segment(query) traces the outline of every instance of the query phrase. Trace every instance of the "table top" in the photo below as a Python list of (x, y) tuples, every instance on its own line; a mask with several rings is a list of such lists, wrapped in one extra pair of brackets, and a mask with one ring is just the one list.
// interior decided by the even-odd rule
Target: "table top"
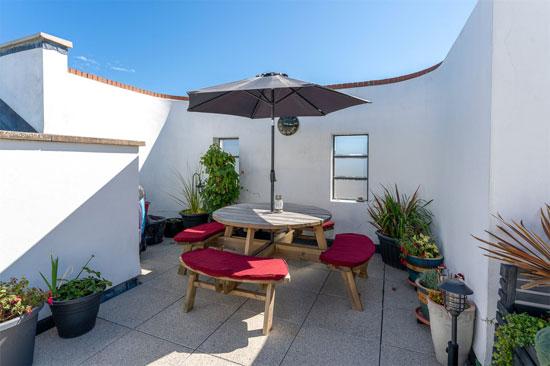
[(283, 211), (279, 213), (271, 212), (269, 203), (258, 203), (254, 204), (246, 203), (241, 203), (219, 209), (213, 213), (214, 220), (229, 226), (246, 228), (267, 229), (299, 228), (322, 224), (329, 220), (332, 216), (329, 211), (318, 207), (301, 205), (289, 203), (285, 203)]

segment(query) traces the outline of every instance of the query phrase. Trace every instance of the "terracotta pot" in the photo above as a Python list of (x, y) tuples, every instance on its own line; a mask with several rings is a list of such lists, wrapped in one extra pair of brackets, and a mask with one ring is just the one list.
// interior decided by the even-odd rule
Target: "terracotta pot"
[(439, 256), (435, 258), (422, 258), (414, 256), (408, 255), (405, 260), (407, 269), (411, 282), (415, 282), (422, 272), (425, 272), (431, 269), (435, 269), (439, 265), (443, 263), (443, 256)]
[[(451, 337), (451, 326), (452, 318), (449, 312), (441, 305), (435, 303), (428, 296), (428, 306), (430, 317), (430, 329), (437, 360), (440, 364), (447, 365), (448, 357), (446, 350)], [(458, 365), (464, 365), (471, 349), (473, 337), (476, 308), (474, 303), (469, 300), (467, 300), (470, 307), (460, 314), (457, 320), (457, 341), (459, 346)]]

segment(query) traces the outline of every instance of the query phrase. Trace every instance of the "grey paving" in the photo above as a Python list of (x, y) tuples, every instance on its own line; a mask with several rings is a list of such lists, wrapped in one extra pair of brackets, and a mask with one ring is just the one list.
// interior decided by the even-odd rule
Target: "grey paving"
[[(61, 339), (54, 328), (38, 336), (36, 340), (35, 365), (210, 365), (214, 366), (239, 365), (436, 365), (429, 327), (416, 323), (413, 312), (418, 303), (415, 291), (407, 282), (407, 273), (384, 265), (378, 253), (371, 259), (368, 270), (369, 279), (356, 278), (364, 309), (362, 313), (351, 310), (340, 272), (329, 271), (323, 264), (288, 260), (292, 283), (277, 285), (273, 329), (267, 337), (262, 334), (264, 304), (260, 301), (222, 294), (198, 288), (194, 308), (186, 314), (183, 310), (188, 276), (177, 275), (178, 258), (183, 249), (174, 244), (172, 239), (166, 239), (161, 245), (151, 246), (142, 255), (141, 285), (102, 304), (96, 328), (87, 334), (74, 339)], [(243, 283), (242, 288), (255, 289), (255, 285)]]

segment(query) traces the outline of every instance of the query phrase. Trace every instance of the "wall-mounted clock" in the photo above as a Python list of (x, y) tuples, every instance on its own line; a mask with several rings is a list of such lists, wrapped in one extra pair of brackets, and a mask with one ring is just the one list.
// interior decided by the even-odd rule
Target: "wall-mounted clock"
[(283, 135), (288, 136), (295, 134), (297, 132), (299, 125), (299, 121), (297, 117), (280, 117), (278, 121), (278, 128), (279, 132)]

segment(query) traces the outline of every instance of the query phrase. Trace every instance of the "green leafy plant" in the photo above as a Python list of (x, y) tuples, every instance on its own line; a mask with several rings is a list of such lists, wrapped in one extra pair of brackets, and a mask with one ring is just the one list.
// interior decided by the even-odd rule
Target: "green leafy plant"
[(548, 326), (538, 331), (535, 338), (535, 348), (539, 362), (541, 366), (550, 366), (550, 326)]
[(411, 230), (414, 234), (424, 233), (430, 236), (431, 232), (430, 227), (433, 215), (426, 207), (433, 201), (426, 201), (419, 198), (419, 186), (412, 196), (400, 195), (397, 185), (395, 185), (395, 192), (390, 191), (390, 189), (383, 186), (383, 195), (381, 196), (374, 194), (374, 202), (368, 206), (368, 212), (372, 220), (370, 223), (384, 235), (397, 239), (401, 239), (404, 237), (406, 230)]
[(399, 242), (401, 249), (401, 258), (404, 260), (409, 255), (417, 257), (424, 259), (431, 259), (439, 257), (439, 252), (438, 248), (435, 243), (435, 239), (429, 235), (425, 235), (422, 233), (416, 234), (411, 231), (407, 230), (403, 238)]
[(4, 282), (0, 281), (0, 323), (16, 318), (26, 313), (31, 315), (32, 309), (40, 305), (46, 301), (48, 297), (48, 293), (41, 290), (35, 287), (30, 288), (28, 280), (23, 277), (19, 280), (15, 278), (11, 278), (9, 282)]
[(193, 177), (195, 175), (199, 176), (199, 181), (202, 180), (201, 168), (199, 167), (192, 171), (188, 169), (187, 176), (183, 176), (180, 172), (174, 170), (173, 172), (181, 184), (181, 186), (177, 196), (170, 194), (171, 197), (183, 207), (182, 213), (187, 214), (197, 214), (206, 213), (203, 204), (203, 200), (198, 187), (194, 184)]
[(235, 159), (232, 155), (222, 151), (220, 147), (216, 144), (212, 144), (206, 153), (202, 156), (200, 161), (203, 166), (208, 177), (206, 184), (201, 193), (204, 202), (204, 206), (207, 211), (211, 213), (218, 209), (232, 204), (236, 202), (239, 196), (240, 190), (239, 179), (239, 175), (235, 170)]
[[(111, 282), (101, 277), (101, 273), (90, 269), (87, 266), (94, 257), (93, 254), (73, 280), (67, 280), (66, 278), (70, 270), (72, 274), (72, 265), (68, 267), (63, 276), (59, 279), (58, 272), (58, 265), (59, 261), (57, 257), (54, 259), (52, 253), (50, 256), (52, 269), (50, 282), (40, 271), (41, 276), (50, 290), (50, 296), (47, 301), (51, 304), (54, 301), (65, 301), (80, 298), (103, 290), (108, 286), (112, 286)], [(87, 277), (80, 279), (80, 275), (85, 271), (89, 274)]]
[(518, 222), (514, 221), (510, 223), (505, 221), (500, 215), (493, 215), (499, 222), (498, 228), (502, 234), (498, 235), (489, 231), (485, 231), (494, 241), (485, 240), (474, 236), (473, 237), (489, 247), (479, 247), (489, 253), (484, 255), (491, 258), (510, 263), (529, 272), (525, 275), (530, 277), (530, 281), (520, 287), (524, 289), (528, 289), (536, 286), (550, 286), (550, 205), (546, 204), (546, 212), (540, 208), (540, 220), (546, 239), (541, 238), (535, 231), (527, 229), (522, 221)]
[(438, 286), (437, 286), (439, 282), (439, 276), (438, 271), (434, 269), (429, 270), (421, 273), (419, 277), (419, 281), (421, 285), (429, 289), (434, 290), (439, 290)]
[(169, 223), (178, 223), (182, 221), (182, 219), (180, 218), (168, 218), (166, 221)]
[(532, 316), (526, 313), (513, 313), (505, 316), (506, 324), (499, 324), (495, 333), (496, 337), (494, 345), (493, 361), (491, 365), (498, 366), (505, 366), (514, 364), (514, 350), (516, 346), (520, 347), (524, 347), (528, 345), (534, 345), (536, 334), (543, 328), (550, 326), (550, 322), (546, 319)]

